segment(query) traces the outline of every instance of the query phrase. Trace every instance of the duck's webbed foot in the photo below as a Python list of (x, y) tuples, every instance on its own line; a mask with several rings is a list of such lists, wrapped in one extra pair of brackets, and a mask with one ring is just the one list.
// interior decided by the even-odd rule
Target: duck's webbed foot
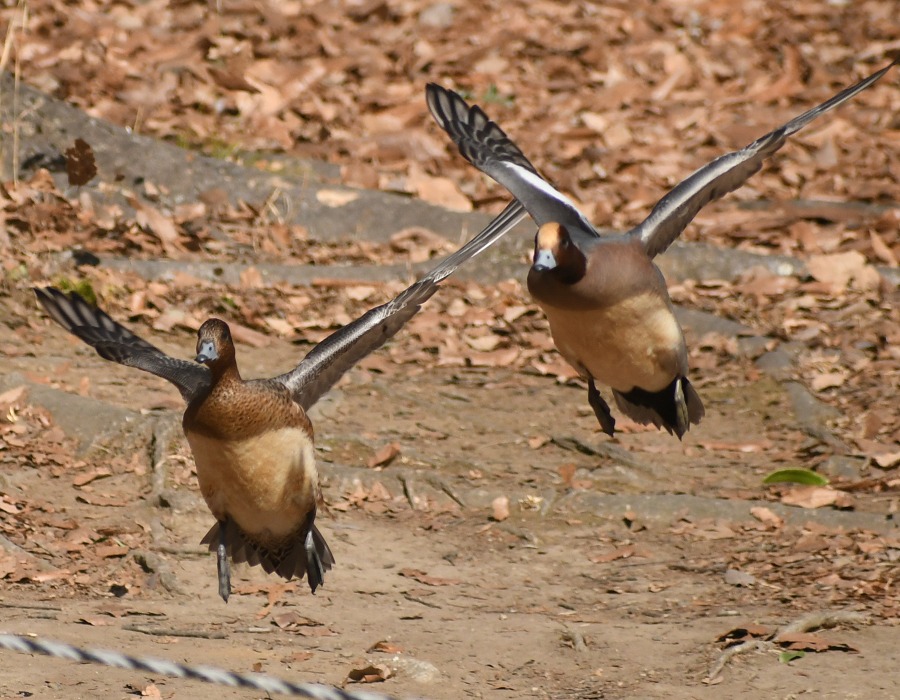
[(217, 555), (218, 591), (223, 600), (227, 603), (231, 592), (230, 575), (230, 567), (227, 555), (226, 538), (226, 522), (220, 522), (219, 533), (219, 542), (216, 549)]
[(589, 403), (593, 410), (601, 426), (602, 430), (610, 436), (614, 436), (615, 420), (612, 416), (608, 405), (600, 394), (596, 386), (592, 377), (588, 377), (588, 395)]

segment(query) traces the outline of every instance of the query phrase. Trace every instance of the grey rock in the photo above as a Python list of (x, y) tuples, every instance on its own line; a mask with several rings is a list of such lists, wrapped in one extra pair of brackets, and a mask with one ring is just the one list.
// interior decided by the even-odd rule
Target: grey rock
[(423, 26), (440, 29), (445, 29), (452, 26), (456, 12), (456, 8), (453, 4), (446, 2), (438, 2), (423, 10), (419, 15), (419, 23)]
[(866, 466), (868, 460), (865, 458), (846, 455), (832, 455), (821, 465), (817, 467), (817, 471), (830, 478), (839, 478), (849, 480), (857, 480), (862, 477), (862, 473)]
[[(154, 195), (154, 205), (164, 208), (198, 200), (201, 194), (214, 189), (224, 190), (231, 202), (244, 201), (258, 205), (268, 201), (274, 191), (281, 192), (275, 204), (287, 222), (305, 225), (313, 238), (328, 240), (355, 238), (384, 242), (397, 231), (416, 226), (426, 227), (457, 244), (481, 230), (491, 218), (488, 214), (450, 211), (409, 197), (383, 192), (346, 188), (338, 183), (340, 168), (330, 164), (282, 157), (283, 171), (276, 174), (234, 163), (207, 157), (93, 118), (78, 109), (25, 84), (18, 85), (17, 100), (0, 99), (0, 118), (5, 124), (17, 119), (20, 131), (19, 162), (35, 159), (35, 168), (62, 155), (78, 137), (88, 141), (95, 153), (99, 176), (80, 189), (98, 202), (114, 203), (129, 211), (128, 194), (142, 194), (145, 181), (163, 186), (161, 194)], [(732, 280), (750, 267), (761, 266), (778, 275), (806, 275), (803, 262), (786, 256), (760, 254), (678, 241), (656, 261), (671, 281), (720, 279)], [(487, 251), (460, 270), (460, 277), (491, 283), (512, 277), (524, 281), (535, 226), (528, 220)], [(426, 21), (445, 22), (453, 12), (453, 4), (438, 2), (422, 13)], [(346, 194), (351, 201), (335, 207), (320, 195), (324, 189)], [(13, 93), (13, 78), (4, 72), (0, 76), (0, 92), (4, 99)], [(271, 281), (285, 281), (286, 268), (274, 266), (269, 273)], [(897, 270), (878, 268), (884, 277), (896, 283), (900, 276)], [(11, 170), (11, 155), (8, 151), (0, 165), (9, 176)], [(61, 171), (54, 174), (64, 192), (68, 187)], [(18, 114), (11, 114), (12, 104), (18, 104)]]
[(566, 501), (566, 509), (575, 512), (591, 512), (602, 517), (619, 518), (630, 509), (641, 522), (666, 526), (686, 516), (696, 519), (720, 519), (737, 522), (752, 522), (751, 507), (767, 507), (791, 525), (802, 525), (813, 522), (832, 527), (865, 529), (883, 533), (897, 533), (898, 524), (887, 516), (871, 513), (826, 509), (805, 509), (762, 500), (736, 500), (704, 497), (686, 494), (654, 494), (632, 495), (604, 494), (584, 491), (578, 492)]
[(16, 372), (0, 377), (0, 391), (24, 384), (28, 387), (29, 401), (46, 409), (50, 412), (56, 424), (68, 435), (75, 438), (79, 442), (78, 456), (84, 456), (93, 446), (106, 439), (122, 440), (124, 432), (129, 434), (143, 444), (147, 444), (152, 427), (146, 417), (134, 411), (117, 407), (103, 402), (58, 390), (47, 386), (28, 382), (23, 375)]
[(404, 655), (396, 654), (386, 661), (379, 659), (375, 663), (383, 663), (388, 666), (395, 675), (404, 677), (421, 684), (432, 684), (441, 680), (441, 673), (435, 665), (427, 661)]

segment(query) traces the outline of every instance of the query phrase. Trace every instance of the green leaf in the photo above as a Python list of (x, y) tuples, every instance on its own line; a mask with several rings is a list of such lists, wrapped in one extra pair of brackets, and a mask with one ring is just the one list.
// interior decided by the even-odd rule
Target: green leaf
[(68, 292), (75, 292), (91, 305), (97, 306), (98, 302), (97, 294), (89, 280), (85, 279), (75, 280), (65, 277), (56, 279), (56, 285), (61, 291)]
[(511, 98), (503, 96), (495, 84), (488, 85), (488, 87), (483, 96), (483, 102), (489, 104), (501, 104), (505, 106), (510, 106), (513, 101)]
[(779, 660), (781, 663), (788, 664), (793, 661), (797, 659), (802, 658), (806, 655), (806, 651), (784, 651), (779, 654)]
[(788, 483), (793, 483), (816, 486), (826, 486), (830, 482), (827, 478), (815, 472), (804, 469), (797, 468), (793, 469), (788, 469), (778, 470), (771, 473), (763, 480), (763, 484)]

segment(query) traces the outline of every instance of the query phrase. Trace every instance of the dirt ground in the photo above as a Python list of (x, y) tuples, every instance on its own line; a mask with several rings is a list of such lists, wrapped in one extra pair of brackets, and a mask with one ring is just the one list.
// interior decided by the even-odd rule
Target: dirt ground
[[(385, 682), (346, 686), (406, 698), (713, 699), (900, 698), (900, 410), (899, 70), (798, 136), (744, 188), (705, 210), (661, 261), (689, 339), (691, 375), (708, 413), (683, 441), (620, 418), (615, 440), (601, 434), (581, 386), (551, 346), (546, 322), (522, 287), (529, 237), (514, 233), (448, 283), (389, 345), (353, 369), (312, 411), (327, 510), (318, 519), (337, 561), (319, 592), (238, 567), (229, 604), (217, 597), (214, 557), (197, 544), (212, 524), (179, 425), (181, 399), (164, 381), (102, 360), (43, 316), (28, 287), (65, 284), (95, 296), (111, 315), (178, 357), (190, 357), (200, 321), (214, 314), (232, 323), (245, 378), (284, 372), (324, 336), (391, 296), (508, 202), (506, 193), (466, 165), (427, 116), (422, 90), (428, 80), (456, 86), (500, 121), (541, 170), (600, 226), (633, 226), (668, 188), (714, 156), (742, 145), (883, 65), (900, 44), (895, 2), (692, 2), (331, 2), (126, 2), (68, 3), (36, 0), (0, 10), (10, 30), (0, 69), (19, 71), (25, 88), (0, 75), (0, 602), (0, 631), (339, 686), (360, 669)], [(0, 650), (0, 698), (259, 698), (262, 694)], [(812, 613), (852, 619), (828, 629), (788, 633), (711, 671), (733, 639), (764, 638)], [(64, 154), (78, 135), (90, 141), (100, 172), (82, 187), (66, 181)], [(764, 485), (766, 474), (789, 467), (813, 470), (831, 480), (827, 486)]]
[[(395, 676), (374, 689), (402, 697), (601, 698), (900, 697), (896, 606), (884, 596), (860, 594), (861, 582), (896, 565), (894, 556), (876, 562), (877, 541), (898, 545), (896, 525), (884, 518), (897, 498), (863, 494), (853, 511), (801, 511), (779, 527), (764, 524), (750, 514), (767, 491), (759, 484), (777, 456), (795, 449), (784, 441), (777, 393), (766, 380), (724, 389), (699, 381), (709, 415), (683, 442), (656, 432), (633, 432), (611, 441), (598, 431), (581, 389), (517, 371), (456, 368), (378, 372), (359, 368), (314, 411), (325, 492), (332, 511), (320, 519), (338, 562), (315, 597), (302, 583), (281, 584), (253, 570), (238, 570), (236, 594), (226, 606), (216, 595), (214, 558), (196, 545), (210, 524), (177, 429), (176, 394), (160, 381), (103, 361), (53, 327), (31, 323), (14, 330), (6, 322), (0, 341), (12, 363), (5, 387), (29, 377), (51, 377), (23, 403), (71, 413), (60, 422), (104, 436), (75, 463), (58, 457), (71, 443), (67, 430), (45, 430), (43, 449), (31, 446), (32, 462), (3, 460), (3, 493), (20, 495), (27, 537), (6, 533), (27, 551), (5, 556), (42, 569), (19, 582), (5, 578), (0, 596), (5, 630), (246, 671), (259, 670), (296, 680), (342, 684), (351, 670), (399, 657)], [(0, 683), (2, 697), (130, 697), (154, 684), (165, 698), (255, 697), (259, 695), (100, 667), (5, 654)], [(825, 637), (856, 650), (809, 654), (787, 666), (775, 652), (756, 652), (730, 662), (716, 685), (702, 682), (721, 649), (717, 637), (748, 623), (779, 626), (810, 610), (868, 610), (873, 624), (824, 632)], [(239, 349), (245, 374), (264, 375), (283, 370), (298, 351), (286, 342), (263, 349)], [(805, 566), (858, 572), (856, 583), (810, 579)], [(366, 466), (380, 447), (396, 442), (400, 455), (385, 467)], [(570, 449), (579, 442), (587, 448), (612, 445), (625, 451), (619, 459)], [(510, 499), (509, 519), (493, 521), (492, 501), (501, 495)], [(730, 568), (749, 575), (739, 586), (725, 576)], [(75, 393), (83, 415), (57, 390)], [(148, 459), (154, 448), (165, 457), (155, 469)], [(390, 653), (366, 651), (386, 639)], [(762, 439), (767, 449), (742, 452)], [(190, 335), (177, 338), (188, 352)], [(4, 318), (16, 318), (5, 302)]]

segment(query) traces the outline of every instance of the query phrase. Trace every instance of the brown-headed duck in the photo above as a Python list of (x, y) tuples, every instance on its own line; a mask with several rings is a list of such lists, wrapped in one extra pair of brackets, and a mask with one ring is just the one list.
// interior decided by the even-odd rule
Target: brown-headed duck
[(101, 357), (154, 374), (176, 385), (187, 404), (182, 424), (196, 463), (201, 492), (217, 522), (201, 541), (217, 553), (218, 591), (226, 603), (231, 589), (229, 560), (256, 566), (287, 579), (306, 576), (312, 592), (323, 583), (324, 573), (331, 568), (335, 560), (315, 521), (320, 492), (314, 449), (314, 433), (307, 411), (348, 370), (395, 335), (436, 291), (440, 282), (526, 216), (517, 205), (509, 205), (506, 215), (499, 216), (481, 233), (392, 300), (373, 309), (319, 343), (292, 371), (272, 378), (244, 380), (239, 373), (231, 334), (226, 322), (212, 317), (199, 327), (195, 362), (172, 358), (75, 294), (68, 294), (51, 287), (33, 289), (41, 305), (58, 324), (94, 348)]
[[(570, 200), (542, 178), (524, 154), (479, 106), (469, 106), (458, 93), (431, 83), (426, 87), (426, 100), (435, 119), (470, 163), (508, 189), (538, 225), (531, 268), (526, 279), (530, 293), (546, 314), (554, 341), (564, 358), (588, 381), (588, 399), (604, 432), (613, 435), (615, 423), (609, 408), (597, 389), (595, 381), (610, 387), (620, 410), (639, 423), (656, 425), (680, 437), (705, 414), (702, 402), (686, 376), (688, 368), (686, 344), (662, 275), (652, 259), (667, 249), (706, 204), (740, 187), (798, 130), (878, 81), (900, 58), (895, 58), (891, 64), (737, 151), (723, 155), (697, 170), (663, 197), (644, 221), (623, 235), (602, 236)], [(502, 215), (512, 217), (509, 206)]]

